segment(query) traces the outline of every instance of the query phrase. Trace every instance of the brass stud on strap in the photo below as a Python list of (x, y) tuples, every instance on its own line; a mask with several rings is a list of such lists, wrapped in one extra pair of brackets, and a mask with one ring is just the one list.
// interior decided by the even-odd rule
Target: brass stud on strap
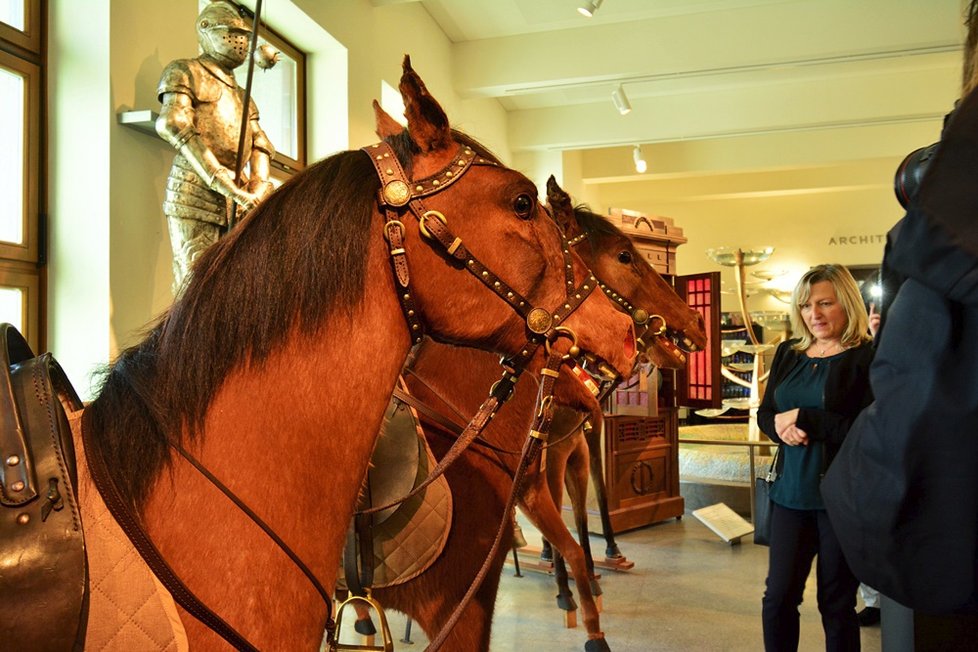
[(18, 455), (10, 455), (6, 460), (6, 464), (9, 466), (15, 466), (20, 463), (20, 459)]
[(25, 489), (25, 483), (22, 481), (16, 481), (10, 485), (10, 490), (14, 492), (19, 492)]
[(21, 525), (25, 525), (29, 523), (30, 519), (30, 515), (26, 512), (18, 515), (16, 518), (17, 523)]

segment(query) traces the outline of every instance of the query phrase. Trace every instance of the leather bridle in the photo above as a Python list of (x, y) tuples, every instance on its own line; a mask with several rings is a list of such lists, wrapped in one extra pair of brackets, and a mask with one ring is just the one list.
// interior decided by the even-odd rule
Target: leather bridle
[[(644, 339), (648, 335), (655, 337), (664, 336), (668, 329), (667, 321), (662, 315), (653, 313), (646, 309), (634, 306), (624, 296), (602, 281), (598, 280), (598, 285), (608, 298), (631, 316), (636, 329), (636, 342), (640, 349), (644, 349), (647, 344)], [(585, 231), (567, 241), (568, 245), (573, 247), (589, 239), (589, 234)], [(656, 321), (660, 322), (658, 327), (653, 327)]]
[(447, 217), (440, 212), (426, 209), (422, 199), (440, 192), (460, 179), (473, 165), (498, 166), (496, 162), (477, 154), (474, 148), (462, 145), (449, 165), (434, 175), (418, 181), (409, 180), (390, 145), (384, 141), (361, 149), (370, 156), (381, 183), (378, 201), (385, 216), (384, 235), (390, 247), (389, 253), (398, 289), (398, 296), (414, 344), (419, 343), (424, 333), (423, 315), (417, 306), (411, 288), (404, 238), (405, 231), (402, 219), (408, 213), (418, 220), (421, 233), (432, 246), (440, 246), (446, 255), (463, 264), (465, 269), (503, 300), (524, 319), (529, 334), (527, 342), (517, 354), (507, 359), (506, 366), (520, 370), (524, 369), (538, 347), (563, 335), (576, 341), (576, 334), (562, 324), (573, 311), (577, 309), (597, 286), (597, 280), (590, 271), (584, 281), (576, 287), (570, 250), (565, 239), (562, 248), (567, 291), (566, 299), (552, 311), (532, 304), (481, 262), (450, 229)]

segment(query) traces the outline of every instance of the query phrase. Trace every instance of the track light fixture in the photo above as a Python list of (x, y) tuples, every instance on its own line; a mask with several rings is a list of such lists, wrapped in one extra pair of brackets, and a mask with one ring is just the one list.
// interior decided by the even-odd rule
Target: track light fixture
[(648, 169), (647, 163), (642, 154), (640, 145), (635, 144), (633, 148), (633, 159), (636, 172), (643, 175)]
[(578, 12), (584, 16), (590, 18), (599, 9), (603, 2), (603, 0), (587, 0), (578, 7)]
[(612, 94), (613, 103), (621, 115), (625, 115), (631, 111), (631, 106), (623, 87), (620, 83)]

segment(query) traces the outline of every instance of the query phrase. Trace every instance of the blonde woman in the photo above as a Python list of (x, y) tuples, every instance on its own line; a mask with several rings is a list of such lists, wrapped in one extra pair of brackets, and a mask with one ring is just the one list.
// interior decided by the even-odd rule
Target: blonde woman
[(772, 512), (768, 578), (761, 608), (766, 651), (797, 651), (799, 636), (799, 608), (813, 559), (817, 558), (817, 599), (826, 638), (826, 651), (858, 651), (860, 644), (859, 626), (855, 610), (858, 581), (849, 568), (825, 510), (819, 485), (857, 414), (873, 400), (869, 385), (869, 369), (873, 356), (867, 313), (854, 278), (844, 266), (820, 265), (805, 273), (793, 291), (791, 313), (792, 330), (801, 337), (782, 343), (776, 351), (764, 397), (758, 411), (759, 428), (781, 447), (778, 463), (778, 477), (771, 490)]

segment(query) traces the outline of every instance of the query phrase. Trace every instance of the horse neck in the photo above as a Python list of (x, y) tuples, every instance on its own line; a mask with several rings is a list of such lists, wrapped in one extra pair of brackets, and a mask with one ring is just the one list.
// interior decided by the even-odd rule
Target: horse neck
[[(405, 377), (410, 391), (439, 410), (438, 404), (447, 405), (449, 409), (471, 419), (487, 396), (492, 384), (501, 377), (501, 369), (496, 355), (474, 349), (455, 347), (426, 340), (415, 356), (413, 369), (423, 382), (419, 382), (410, 376)], [(532, 372), (526, 371), (518, 382), (513, 395), (487, 426), (484, 437), (495, 445), (512, 450), (520, 450), (531, 424), (536, 397), (537, 385), (531, 377)], [(505, 465), (512, 470), (516, 465), (516, 459), (511, 456), (503, 456)]]
[[(324, 586), (331, 591), (339, 567), (343, 542), (386, 406), (410, 343), (389, 274), (368, 274), (364, 298), (353, 314), (331, 316), (314, 334), (295, 332), (261, 364), (242, 366), (230, 375), (207, 410), (203, 429), (192, 449), (200, 461), (266, 522), (312, 570)], [(326, 608), (311, 584), (262, 531), (181, 458), (175, 459), (170, 472), (163, 474), (152, 491), (144, 513), (147, 529), (169, 563), (200, 598), (260, 648), (309, 648), (320, 643)], [(213, 635), (185, 617), (190, 637), (207, 640)]]

